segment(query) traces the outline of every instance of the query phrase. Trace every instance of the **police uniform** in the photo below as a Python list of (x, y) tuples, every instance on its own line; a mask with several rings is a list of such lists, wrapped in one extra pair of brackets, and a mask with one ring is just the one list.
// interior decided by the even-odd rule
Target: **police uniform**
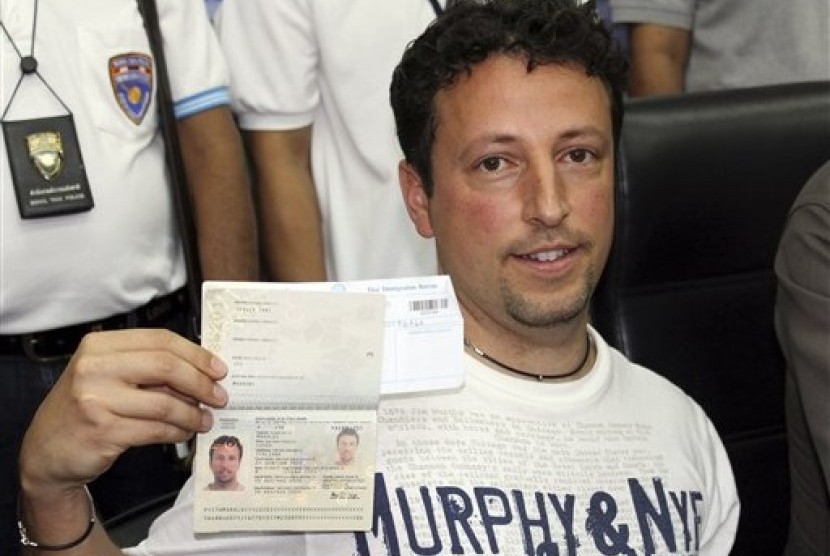
[[(12, 538), (17, 452), (22, 434), (36, 408), (82, 337), (90, 330), (143, 326), (175, 327), (182, 322), (185, 275), (181, 246), (165, 166), (156, 107), (157, 70), (135, 1), (87, 0), (80, 2), (5, 0), (0, 5), (0, 18), (5, 28), (2, 37), (2, 107), (5, 123), (66, 115), (71, 112), (92, 206), (74, 213), (24, 218), (22, 204), (60, 202), (68, 187), (43, 186), (27, 192), (21, 202), (5, 139), (0, 137), (0, 219), (0, 401), (5, 409), (0, 427), (0, 521), (0, 554), (15, 554)], [(201, 0), (157, 0), (176, 115), (181, 118), (228, 103), (227, 70)], [(156, 477), (147, 467), (148, 482), (135, 481), (127, 493), (109, 485), (111, 500), (99, 499), (98, 504), (113, 512), (153, 493), (155, 480), (159, 489), (173, 488), (166, 470)], [(13, 147), (24, 150), (22, 171), (43, 170), (79, 154), (65, 144), (45, 154), (13, 137)], [(37, 73), (21, 77), (21, 58), (31, 57), (37, 62)]]

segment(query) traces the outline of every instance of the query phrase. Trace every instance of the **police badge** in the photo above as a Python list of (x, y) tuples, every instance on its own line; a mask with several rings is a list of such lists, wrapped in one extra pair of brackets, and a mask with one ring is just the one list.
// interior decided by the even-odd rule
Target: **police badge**
[(63, 145), (60, 133), (56, 131), (45, 131), (30, 134), (26, 138), (30, 158), (35, 167), (46, 180), (50, 181), (58, 176), (63, 168)]
[(2, 122), (3, 131), (19, 212), (23, 219), (75, 213), (90, 210), (94, 206), (73, 121), (72, 114), (45, 118)]

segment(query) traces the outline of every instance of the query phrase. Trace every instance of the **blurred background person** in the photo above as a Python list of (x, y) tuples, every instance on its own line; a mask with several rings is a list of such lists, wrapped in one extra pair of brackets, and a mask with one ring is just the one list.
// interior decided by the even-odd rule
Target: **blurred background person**
[(830, 4), (825, 0), (757, 0), (747, 1), (725, 0), (610, 0), (614, 23), (629, 25), (631, 65), (629, 92), (632, 96), (679, 93), (689, 91), (735, 88), (780, 83), (830, 79), (830, 47), (828, 31), (830, 24)]
[(805, 185), (791, 209), (774, 264), (779, 286), (776, 301), (776, 329), (787, 364), (786, 391), (786, 409), (791, 485), (791, 520), (785, 556), (826, 556), (830, 552), (830, 435), (830, 308), (830, 160)]
[(422, 0), (350, 0), (346, 3), (321, 0), (224, 0), (216, 16), (216, 28), (230, 64), (233, 105), (248, 146), (255, 178), (264, 257), (270, 279), (283, 281), (348, 280), (435, 274), (436, 267), (433, 243), (422, 241), (412, 229), (398, 195), (397, 162), (403, 157), (395, 139), (393, 118), (388, 99), (390, 76), (407, 43), (416, 37), (434, 18), (445, 2)]

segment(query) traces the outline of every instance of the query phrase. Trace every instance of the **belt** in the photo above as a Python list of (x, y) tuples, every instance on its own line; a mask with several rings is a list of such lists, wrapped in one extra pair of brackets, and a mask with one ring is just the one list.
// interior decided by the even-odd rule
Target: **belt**
[(129, 312), (112, 316), (104, 319), (38, 332), (14, 335), (0, 335), (0, 355), (25, 356), (34, 361), (42, 363), (65, 361), (74, 353), (83, 337), (90, 332), (132, 328), (153, 327), (170, 320), (173, 316), (186, 313), (188, 303), (184, 288), (170, 294), (155, 298), (143, 306)]

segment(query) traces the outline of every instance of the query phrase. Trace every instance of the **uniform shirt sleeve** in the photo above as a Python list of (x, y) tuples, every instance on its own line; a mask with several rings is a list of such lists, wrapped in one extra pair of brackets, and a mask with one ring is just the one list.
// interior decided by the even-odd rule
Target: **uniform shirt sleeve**
[(663, 25), (688, 30), (692, 29), (695, 17), (695, 0), (610, 0), (613, 23), (647, 23)]
[(233, 108), (239, 118), (240, 127), (244, 129), (277, 130), (295, 129), (311, 124), (315, 110), (320, 101), (319, 73), (320, 67), (319, 46), (313, 23), (311, 0), (225, 0), (217, 18), (216, 27), (222, 48), (229, 61)]
[(202, 0), (158, 0), (157, 4), (168, 73), (170, 79), (176, 117), (180, 119), (215, 107), (229, 104), (230, 100), (228, 71), (222, 52), (208, 18), (206, 8)]

